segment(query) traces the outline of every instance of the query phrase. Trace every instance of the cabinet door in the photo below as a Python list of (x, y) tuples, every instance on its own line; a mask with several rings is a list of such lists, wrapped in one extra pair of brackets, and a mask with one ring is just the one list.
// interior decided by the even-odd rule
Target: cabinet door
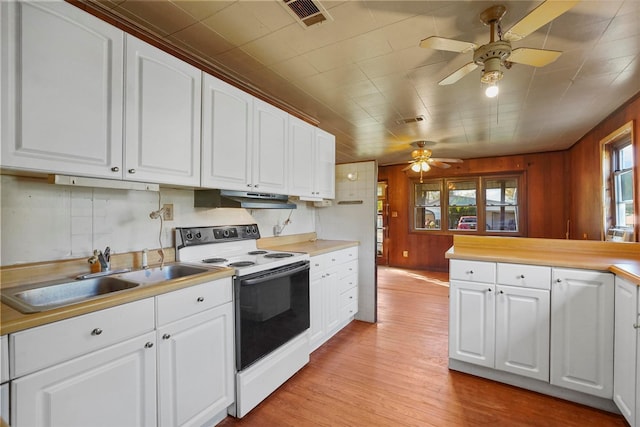
[(324, 315), (326, 338), (327, 339), (337, 332), (340, 326), (340, 302), (339, 281), (338, 268), (333, 268), (328, 270), (327, 270), (323, 276), (322, 284), (324, 297), (323, 301), (324, 305)]
[(290, 164), (290, 169), (289, 190), (290, 195), (305, 197), (310, 197), (314, 196), (315, 159), (314, 127), (307, 123), (295, 117), (289, 116)]
[(560, 386), (605, 398), (613, 399), (613, 359), (614, 283), (612, 274), (593, 271), (555, 268), (553, 272), (551, 330), (551, 383)]
[(636, 400), (637, 351), (638, 331), (637, 327), (638, 319), (638, 289), (636, 285), (619, 277), (615, 277), (615, 297), (614, 370), (614, 388), (613, 399), (620, 411), (631, 426), (635, 426)]
[(252, 186), (260, 191), (281, 194), (288, 194), (288, 168), (289, 164), (288, 153), (289, 146), (288, 141), (288, 113), (255, 98), (253, 115), (254, 127), (253, 150)]
[(86, 355), (14, 380), (11, 384), (11, 425), (15, 427), (71, 427), (156, 426), (156, 373), (155, 332), (150, 332), (142, 336)]
[(495, 284), (490, 284), (450, 281), (449, 357), (463, 361), (494, 368), (495, 322)]
[(200, 178), (201, 71), (194, 67), (132, 36), (127, 36), (126, 42), (125, 141), (125, 175), (125, 179), (181, 185), (199, 186)]
[(331, 199), (335, 198), (335, 137), (327, 132), (320, 129), (316, 129), (316, 152), (315, 195), (322, 198)]
[(205, 187), (235, 190), (247, 190), (250, 184), (252, 132), (253, 128), (253, 97), (245, 92), (226, 83), (210, 75), (203, 73), (202, 124), (202, 148), (201, 185)]
[(550, 291), (544, 290), (497, 285), (496, 305), (495, 368), (544, 381), (549, 382), (549, 347), (550, 307)]
[(122, 178), (123, 57), (123, 32), (70, 4), (63, 2), (0, 2), (3, 33), (1, 44), (2, 82), (1, 91), (2, 167), (14, 168), (112, 178)]
[(323, 281), (322, 277), (310, 278), (309, 288), (310, 308), (310, 326), (309, 330), (310, 352), (312, 352), (320, 346), (324, 341), (325, 329), (324, 331), (323, 294)]
[(158, 382), (159, 426), (200, 426), (233, 403), (234, 397), (234, 367), (233, 306), (230, 302), (207, 311), (170, 324), (158, 330), (158, 367), (159, 377)]

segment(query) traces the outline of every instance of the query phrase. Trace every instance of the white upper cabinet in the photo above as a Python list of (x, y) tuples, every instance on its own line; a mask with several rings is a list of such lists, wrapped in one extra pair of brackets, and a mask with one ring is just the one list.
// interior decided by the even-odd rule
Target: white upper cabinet
[(125, 160), (124, 177), (129, 180), (134, 180), (192, 186), (199, 186), (200, 182), (201, 74), (200, 70), (173, 56), (132, 36), (126, 36), (125, 135)]
[(289, 120), (290, 144), (290, 194), (306, 199), (319, 200), (323, 198), (330, 199), (335, 198), (335, 140), (334, 136), (297, 118), (290, 116)]
[(76, 7), (64, 2), (1, 2), (1, 60), (2, 65), (1, 88), (2, 167), (110, 178), (121, 178), (122, 156), (123, 78), (123, 32)]
[(316, 196), (326, 199), (333, 199), (335, 196), (335, 136), (320, 129), (316, 129), (316, 165), (317, 169), (315, 175), (316, 183), (315, 188), (316, 192)]
[(315, 146), (314, 141), (315, 129), (307, 123), (292, 116), (289, 119), (290, 156), (290, 195), (313, 197), (315, 178), (314, 180), (315, 168)]
[(249, 179), (251, 167), (249, 154), (252, 141), (253, 105), (253, 97), (249, 94), (203, 72), (202, 122), (202, 165), (201, 185), (205, 187), (235, 190), (245, 190), (250, 189)]
[(289, 190), (288, 185), (288, 152), (289, 148), (288, 139), (288, 114), (282, 110), (258, 99), (254, 99), (253, 127), (252, 170), (251, 188), (264, 192), (283, 194), (287, 194)]

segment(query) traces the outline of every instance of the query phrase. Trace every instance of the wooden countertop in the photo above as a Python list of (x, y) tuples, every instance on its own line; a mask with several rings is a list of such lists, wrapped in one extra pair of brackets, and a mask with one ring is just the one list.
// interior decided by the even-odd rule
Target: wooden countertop
[(169, 292), (225, 277), (231, 277), (235, 270), (230, 268), (221, 268), (216, 270), (154, 284), (143, 284), (135, 288), (119, 293), (88, 301), (38, 313), (24, 314), (5, 304), (0, 304), (0, 335), (3, 335), (88, 313)]
[(473, 236), (455, 235), (453, 245), (446, 253), (446, 258), (457, 259), (492, 261), (587, 269), (613, 272), (640, 286), (640, 243), (627, 243), (573, 240), (525, 238), (482, 236)]
[(333, 240), (329, 240), (317, 239), (316, 233), (306, 233), (306, 234), (260, 239), (258, 242), (258, 248), (289, 252), (302, 252), (307, 253), (311, 256), (314, 256), (359, 245), (359, 241)]

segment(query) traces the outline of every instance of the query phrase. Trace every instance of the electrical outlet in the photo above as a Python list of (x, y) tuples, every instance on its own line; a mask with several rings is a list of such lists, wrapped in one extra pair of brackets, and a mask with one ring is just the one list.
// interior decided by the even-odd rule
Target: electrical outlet
[(409, 252), (407, 251), (403, 251), (402, 255), (404, 256), (402, 257), (408, 258), (409, 254)]
[(170, 221), (174, 220), (174, 209), (173, 204), (164, 204), (161, 209), (164, 209), (164, 213), (163, 217), (165, 221)]

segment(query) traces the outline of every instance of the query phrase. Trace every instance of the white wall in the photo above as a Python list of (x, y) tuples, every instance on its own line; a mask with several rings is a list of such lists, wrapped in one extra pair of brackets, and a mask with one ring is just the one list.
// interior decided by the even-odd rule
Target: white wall
[(94, 249), (102, 249), (109, 245), (114, 253), (137, 251), (147, 248), (159, 248), (160, 219), (150, 219), (149, 212), (158, 209), (159, 204), (172, 203), (174, 207), (174, 221), (164, 221), (163, 247), (174, 246), (173, 227), (257, 223), (262, 237), (273, 236), (273, 227), (277, 224), (282, 225), (289, 215), (291, 222), (283, 230), (282, 235), (315, 232), (315, 208), (304, 202), (298, 202), (296, 210), (252, 210), (223, 208), (213, 209), (193, 207), (193, 190), (161, 189), (160, 193), (155, 192), (84, 188), (52, 185), (38, 179), (1, 175), (0, 180), (0, 265), (6, 265), (84, 257), (91, 255)]
[[(371, 322), (376, 322), (377, 291), (376, 266), (377, 167), (376, 161), (342, 164), (336, 166), (336, 197), (331, 207), (316, 209), (316, 231), (320, 239), (355, 240), (360, 241), (359, 250), (359, 291), (358, 302), (359, 308), (356, 319)], [(348, 174), (352, 174), (350, 180)]]

